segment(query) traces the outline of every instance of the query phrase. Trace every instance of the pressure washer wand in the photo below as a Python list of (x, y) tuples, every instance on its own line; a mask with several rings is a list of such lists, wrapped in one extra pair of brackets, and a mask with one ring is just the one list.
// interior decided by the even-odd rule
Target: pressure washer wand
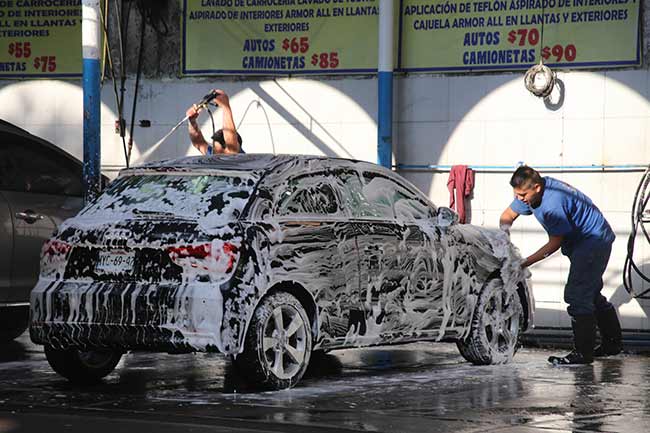
[[(187, 115), (177, 123), (168, 133), (152, 146), (150, 148), (148, 151), (141, 155), (141, 160), (145, 159), (158, 148), (160, 144), (161, 144), (179, 128), (184, 122), (188, 120), (190, 116)], [(198, 111), (204, 108), (206, 108), (209, 103), (215, 99), (218, 94), (217, 92), (212, 91), (204, 96), (195, 106)]]

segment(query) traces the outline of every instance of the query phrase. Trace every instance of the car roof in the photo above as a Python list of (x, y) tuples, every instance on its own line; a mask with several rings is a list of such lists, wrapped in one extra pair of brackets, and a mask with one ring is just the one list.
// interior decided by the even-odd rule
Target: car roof
[(343, 158), (311, 155), (265, 154), (250, 154), (222, 154), (184, 157), (150, 162), (131, 168), (122, 170), (119, 174), (138, 174), (143, 171), (164, 172), (177, 172), (212, 171), (216, 172), (231, 171), (239, 173), (248, 172), (255, 177), (277, 174), (282, 178), (286, 172), (297, 174), (316, 169), (339, 168), (348, 168), (353, 170), (374, 171), (400, 181), (433, 205), (428, 198), (412, 183), (398, 174), (382, 166), (369, 162)]
[[(74, 165), (75, 169), (82, 171), (83, 169), (83, 162), (78, 159), (58, 146), (19, 127), (7, 121), (0, 119), (0, 136), (6, 134), (16, 136), (31, 142), (36, 142), (37, 144), (50, 151), (61, 156)], [(102, 173), (101, 177), (104, 184), (109, 184), (109, 178)]]
[(308, 155), (292, 155), (282, 154), (278, 155), (268, 154), (252, 154), (225, 154), (185, 157), (151, 162), (123, 171), (136, 170), (169, 171), (186, 171), (199, 169), (221, 171), (248, 171), (262, 173), (271, 171), (301, 162), (320, 161), (326, 164), (331, 162), (332, 167), (343, 167), (361, 166), (365, 169), (373, 169), (379, 171), (390, 171), (380, 166), (367, 162), (335, 157)]
[(8, 134), (20, 137), (27, 140), (35, 142), (53, 152), (62, 156), (81, 168), (82, 162), (58, 146), (40, 137), (36, 136), (17, 126), (4, 120), (0, 119), (0, 134)]

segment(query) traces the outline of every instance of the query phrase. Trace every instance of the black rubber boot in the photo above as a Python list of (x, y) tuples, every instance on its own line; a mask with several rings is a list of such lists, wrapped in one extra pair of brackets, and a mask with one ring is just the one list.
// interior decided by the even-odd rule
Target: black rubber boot
[(549, 357), (548, 361), (555, 365), (591, 364), (593, 361), (593, 350), (595, 339), (595, 317), (591, 315), (572, 316), (572, 325), (574, 337), (574, 350), (564, 357), (554, 356)]
[(597, 312), (596, 319), (601, 339), (601, 344), (594, 349), (594, 356), (599, 357), (615, 355), (621, 352), (622, 348), (622, 335), (620, 323), (615, 309), (611, 308), (601, 312)]

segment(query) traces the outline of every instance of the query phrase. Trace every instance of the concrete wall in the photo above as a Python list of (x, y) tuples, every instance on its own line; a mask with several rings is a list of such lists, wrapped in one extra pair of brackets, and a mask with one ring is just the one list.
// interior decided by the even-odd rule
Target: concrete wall
[[(642, 68), (610, 71), (570, 71), (557, 73), (564, 87), (563, 103), (551, 108), (525, 91), (522, 73), (463, 75), (412, 75), (396, 77), (394, 122), (395, 161), (404, 164), (472, 164), (482, 166), (514, 166), (520, 161), (539, 166), (647, 164), (650, 160), (650, 75), (646, 61)], [(186, 108), (212, 88), (221, 88), (231, 95), (233, 109), (247, 152), (306, 153), (376, 160), (377, 83), (375, 77), (253, 79), (212, 77), (203, 79), (177, 78), (178, 10), (169, 9), (171, 29), (167, 38), (149, 32), (145, 76), (140, 89), (136, 120), (151, 120), (150, 128), (135, 127), (132, 164), (155, 159), (197, 154), (188, 141), (185, 124), (161, 146), (151, 147), (183, 117)], [(58, 144), (81, 159), (82, 152), (82, 95), (79, 81), (0, 81), (0, 117)], [(618, 235), (605, 279), (605, 293), (620, 310), (625, 328), (650, 330), (650, 301), (631, 300), (622, 286), (622, 269), (630, 227), (631, 205), (641, 172), (574, 172), (567, 170), (549, 174), (567, 181), (587, 193), (602, 210)], [(566, 327), (569, 323), (561, 297), (568, 270), (568, 260), (559, 253), (532, 268), (538, 309), (537, 326)], [(478, 172), (472, 207), (472, 224), (496, 228), (499, 214), (512, 200), (508, 170)], [(102, 166), (110, 177), (125, 165), (121, 138), (114, 132), (116, 113), (112, 82), (108, 79), (103, 88), (102, 131)], [(448, 205), (447, 172), (400, 170), (403, 175), (415, 183), (439, 205)], [(547, 237), (533, 217), (521, 217), (511, 237), (525, 255), (531, 253), (544, 243)], [(130, 119), (134, 80), (132, 73), (127, 82), (126, 119)], [(637, 244), (640, 264), (648, 262), (650, 248), (642, 238)], [(127, 69), (132, 72), (138, 39), (132, 32)], [(200, 119), (206, 136), (210, 134), (210, 118), (203, 113)], [(649, 44), (646, 30), (643, 52), (647, 53)], [(220, 112), (216, 112), (215, 121), (220, 126)]]

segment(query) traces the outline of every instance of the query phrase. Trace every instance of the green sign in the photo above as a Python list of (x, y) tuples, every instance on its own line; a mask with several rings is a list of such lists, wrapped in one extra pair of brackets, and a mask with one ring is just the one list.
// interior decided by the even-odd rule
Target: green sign
[(182, 73), (186, 75), (231, 74), (265, 75), (270, 74), (296, 74), (369, 73), (377, 70), (379, 0), (183, 0), (183, 12), (181, 17), (182, 35)]
[(630, 66), (641, 64), (639, 37), (639, 3), (635, 0), (448, 0), (444, 1), (402, 0), (402, 41), (398, 69), (405, 71), (459, 71), (524, 69), (541, 60), (550, 66), (573, 68)]
[(0, 0), (0, 78), (45, 77), (80, 77), (82, 73), (81, 25), (82, 19), (81, 0)]

